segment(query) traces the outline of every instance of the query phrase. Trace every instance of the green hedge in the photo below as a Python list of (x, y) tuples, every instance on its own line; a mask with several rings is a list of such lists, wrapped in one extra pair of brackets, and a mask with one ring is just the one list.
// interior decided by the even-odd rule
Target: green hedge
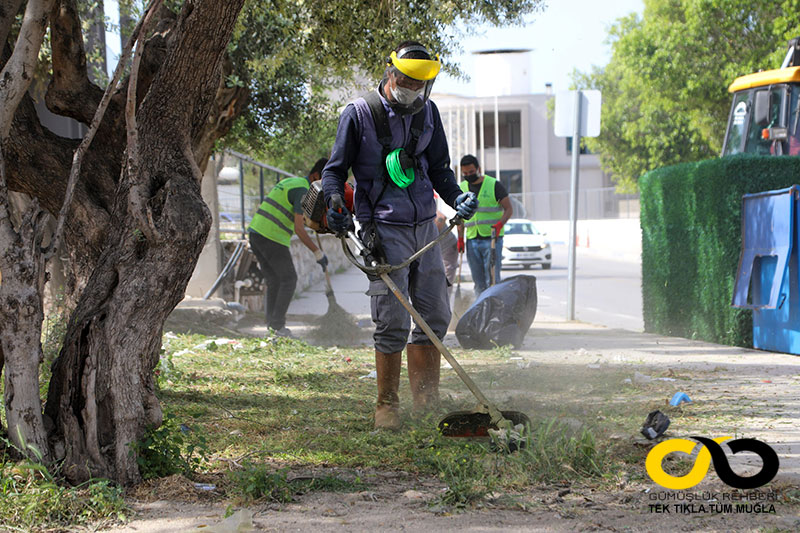
[(744, 194), (785, 188), (800, 183), (800, 157), (779, 157), (741, 155), (667, 167), (646, 173), (639, 181), (641, 197), (643, 315), (645, 331), (740, 346), (752, 346), (752, 316), (750, 311), (730, 307), (741, 247), (741, 199)]

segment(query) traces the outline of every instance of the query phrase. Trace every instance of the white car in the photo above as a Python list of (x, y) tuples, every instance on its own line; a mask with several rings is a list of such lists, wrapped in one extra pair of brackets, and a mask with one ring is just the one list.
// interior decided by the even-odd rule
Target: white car
[(546, 234), (539, 232), (531, 221), (526, 219), (511, 219), (505, 224), (504, 231), (502, 258), (502, 267), (521, 266), (525, 269), (529, 269), (534, 265), (541, 265), (543, 269), (550, 269), (552, 262), (552, 252), (550, 243), (546, 239)]

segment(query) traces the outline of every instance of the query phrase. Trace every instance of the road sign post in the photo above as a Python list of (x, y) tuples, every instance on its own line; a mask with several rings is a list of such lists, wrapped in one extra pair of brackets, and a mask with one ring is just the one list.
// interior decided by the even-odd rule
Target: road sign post
[(578, 91), (559, 92), (556, 96), (555, 117), (555, 135), (561, 137), (571, 136), (572, 140), (570, 194), (570, 205), (569, 214), (570, 218), (568, 252), (568, 281), (567, 320), (575, 320), (575, 292), (576, 246), (578, 207), (580, 142), (581, 136), (592, 137), (599, 135), (600, 129), (600, 119), (601, 97), (600, 91)]

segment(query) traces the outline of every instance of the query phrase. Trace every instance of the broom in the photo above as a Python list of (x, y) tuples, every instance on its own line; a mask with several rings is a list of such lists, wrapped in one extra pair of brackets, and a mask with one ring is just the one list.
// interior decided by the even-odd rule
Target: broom
[[(362, 336), (362, 330), (357, 324), (355, 318), (337, 303), (332, 286), (330, 273), (325, 267), (326, 289), (325, 293), (328, 301), (328, 311), (317, 320), (317, 327), (310, 332), (312, 339), (320, 343), (328, 344), (347, 345), (358, 344)], [(318, 232), (316, 236), (318, 247), (322, 250), (321, 241)]]

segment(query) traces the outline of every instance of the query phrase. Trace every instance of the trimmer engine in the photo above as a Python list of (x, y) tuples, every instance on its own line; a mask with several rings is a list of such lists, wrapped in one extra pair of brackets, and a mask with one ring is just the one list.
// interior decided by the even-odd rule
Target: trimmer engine
[[(322, 181), (318, 180), (310, 184), (309, 189), (302, 201), (304, 224), (318, 233), (333, 233), (327, 228), (326, 214), (327, 208), (322, 187)], [(352, 187), (349, 183), (345, 183), (345, 202), (347, 209), (353, 212), (353, 199), (354, 191)]]

